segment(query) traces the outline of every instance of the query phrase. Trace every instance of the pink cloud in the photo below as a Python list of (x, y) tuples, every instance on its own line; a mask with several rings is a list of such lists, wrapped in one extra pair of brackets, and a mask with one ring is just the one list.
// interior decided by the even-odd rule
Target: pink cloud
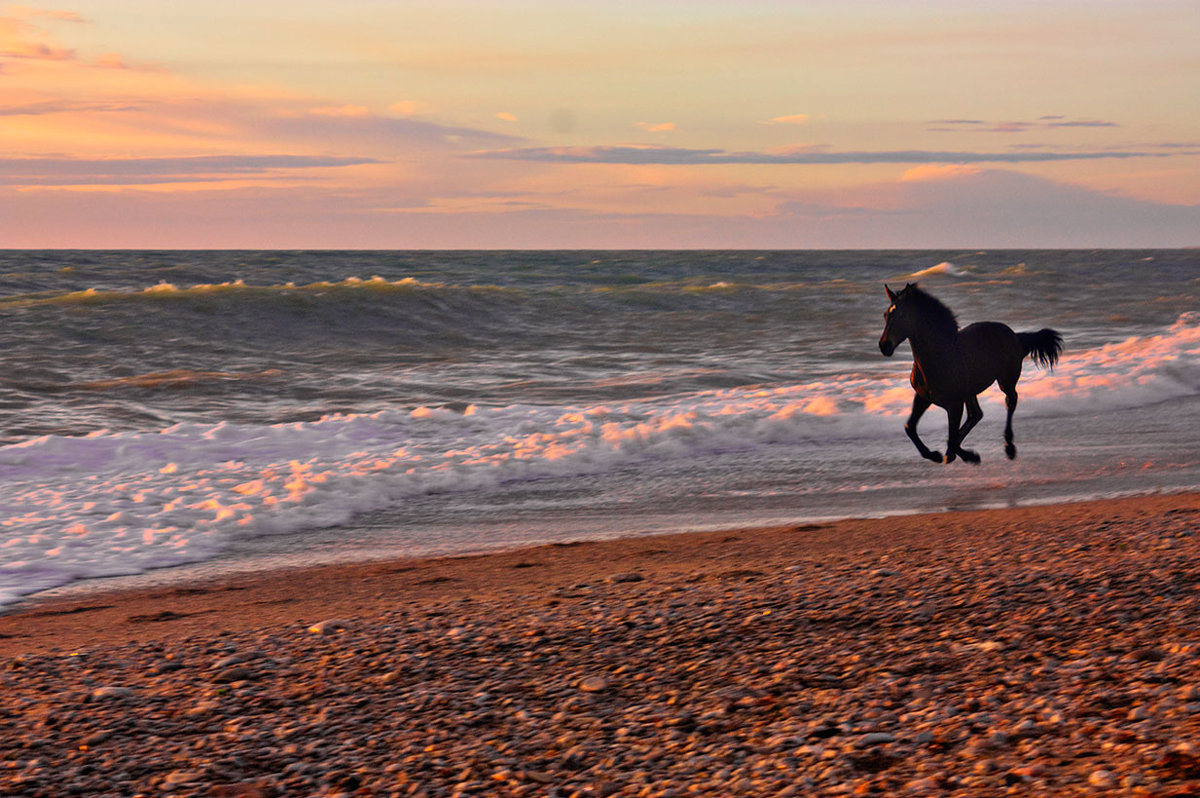
[(791, 115), (777, 116), (763, 123), (766, 124), (780, 124), (795, 125), (806, 124), (810, 119), (809, 114), (793, 114)]
[(906, 170), (900, 178), (901, 182), (916, 182), (936, 180), (950, 180), (978, 174), (981, 170), (977, 167), (965, 165), (945, 164), (926, 164)]
[(67, 61), (76, 59), (74, 50), (53, 45), (42, 41), (38, 29), (16, 16), (0, 17), (0, 58), (45, 61)]

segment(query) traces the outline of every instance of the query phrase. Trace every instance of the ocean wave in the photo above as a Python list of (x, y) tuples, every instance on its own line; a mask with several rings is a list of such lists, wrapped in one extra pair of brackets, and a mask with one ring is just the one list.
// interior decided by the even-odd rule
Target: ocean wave
[(970, 268), (959, 266), (949, 261), (945, 261), (924, 269), (918, 270), (906, 275), (906, 279), (917, 279), (944, 275), (958, 277), (966, 276), (974, 273)]
[(278, 369), (268, 369), (252, 372), (199, 371), (186, 369), (174, 369), (166, 371), (154, 372), (107, 379), (74, 383), (56, 387), (61, 390), (106, 391), (126, 388), (141, 389), (176, 389), (187, 388), (202, 384), (247, 381), (259, 381), (279, 378), (283, 373)]
[[(179, 424), (156, 433), (102, 432), (78, 438), (46, 436), (0, 449), (1, 527), (0, 603), (78, 578), (122, 574), (210, 558), (235, 541), (345, 523), (357, 514), (402, 505), (406, 499), (437, 493), (487, 490), (513, 482), (608, 473), (646, 462), (686, 463), (723, 453), (782, 446), (818, 452), (840, 447), (846, 441), (886, 441), (897, 437), (912, 396), (905, 368), (894, 374), (856, 373), (796, 384), (748, 386), (646, 400), (584, 405), (422, 406), (411, 410), (328, 416), (317, 421), (286, 424)], [(1081, 351), (1067, 350), (1055, 372), (1029, 369), (1019, 385), (1023, 415), (1066, 416), (1079, 412), (1145, 406), (1200, 391), (1200, 314), (1188, 313), (1164, 331)], [(985, 413), (1004, 412), (1000, 393), (986, 393)]]
[[(228, 297), (256, 298), (301, 295), (345, 294), (362, 292), (386, 295), (424, 290), (443, 290), (449, 288), (443, 283), (423, 282), (411, 277), (397, 280), (388, 280), (375, 276), (367, 279), (352, 277), (337, 281), (320, 281), (298, 285), (290, 282), (276, 285), (249, 285), (243, 280), (180, 287), (170, 282), (162, 282), (137, 290), (112, 290), (91, 288), (58, 294), (41, 293), (0, 298), (0, 309), (46, 305), (95, 305), (188, 300), (197, 298)], [(497, 287), (484, 286), (475, 290), (501, 290)]]

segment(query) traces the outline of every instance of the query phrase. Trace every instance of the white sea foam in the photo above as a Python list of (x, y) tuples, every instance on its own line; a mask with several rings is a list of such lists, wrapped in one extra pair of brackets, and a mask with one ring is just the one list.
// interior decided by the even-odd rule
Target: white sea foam
[(908, 278), (916, 279), (940, 275), (946, 275), (958, 277), (970, 274), (970, 270), (947, 261), (944, 261), (934, 266), (919, 270), (907, 275)]
[[(132, 573), (214, 557), (234, 541), (341, 524), (359, 513), (402, 504), (407, 498), (442, 492), (485, 489), (514, 481), (604, 473), (644, 461), (671, 461), (780, 445), (819, 445), (832, 440), (894, 438), (911, 399), (904, 362), (886, 376), (859, 374), (801, 384), (741, 388), (592, 406), (513, 405), (455, 410), (422, 406), (412, 411), (330, 416), (314, 422), (266, 426), (249, 424), (179, 424), (157, 433), (103, 432), (83, 437), (41, 437), (0, 449), (0, 603), (80, 578)], [(1088, 351), (1067, 351), (1054, 373), (1028, 367), (1020, 386), (1023, 412), (1047, 415), (1146, 405), (1200, 390), (1200, 314), (1188, 314), (1160, 334), (1130, 339)], [(999, 393), (991, 390), (987, 402), (999, 408)]]
[(276, 285), (249, 285), (241, 279), (218, 283), (205, 283), (181, 287), (165, 281), (136, 290), (111, 290), (91, 288), (60, 294), (46, 295), (22, 295), (0, 298), (0, 307), (15, 307), (54, 304), (92, 304), (237, 295), (264, 295), (284, 293), (313, 294), (335, 291), (367, 291), (381, 293), (405, 292), (417, 289), (436, 289), (445, 287), (443, 283), (421, 281), (411, 277), (390, 281), (376, 275), (366, 279), (351, 277), (336, 281), (319, 281), (303, 284), (288, 283)]

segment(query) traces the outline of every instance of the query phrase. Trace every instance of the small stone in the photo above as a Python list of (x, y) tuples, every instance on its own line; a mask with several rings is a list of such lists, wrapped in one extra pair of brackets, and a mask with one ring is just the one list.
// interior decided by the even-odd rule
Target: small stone
[(169, 786), (174, 786), (199, 782), (204, 778), (204, 773), (193, 771), (176, 770), (169, 773), (163, 778), (163, 784)]
[(894, 734), (886, 732), (871, 732), (863, 735), (858, 739), (857, 744), (860, 747), (869, 747), (893, 742), (897, 739)]
[(1011, 728), (1010, 735), (1019, 737), (1036, 735), (1038, 729), (1037, 725), (1033, 720), (1026, 718)]
[(579, 689), (588, 692), (601, 692), (608, 688), (608, 681), (602, 677), (593, 675), (586, 677), (579, 682)]
[(253, 679), (255, 675), (250, 669), (243, 666), (236, 666), (218, 671), (213, 677), (213, 681), (217, 683), (228, 683)]
[(105, 686), (94, 689), (91, 694), (91, 698), (95, 700), (127, 699), (133, 697), (134, 691), (130, 688), (118, 686)]
[(908, 782), (906, 788), (911, 792), (917, 793), (926, 792), (936, 792), (941, 791), (941, 787), (936, 778), (930, 777), (926, 777)]
[(105, 729), (93, 733), (82, 740), (81, 744), (88, 747), (93, 747), (102, 744), (112, 737), (113, 733), (110, 729)]
[(1128, 720), (1137, 722), (1146, 720), (1151, 717), (1150, 711), (1144, 706), (1139, 706), (1130, 710), (1127, 716)]
[(1102, 789), (1111, 789), (1117, 785), (1117, 776), (1110, 770), (1100, 769), (1092, 772), (1089, 776), (1088, 783), (1094, 787)]
[(1045, 772), (1045, 767), (1038, 763), (1031, 764), (1017, 767), (1012, 769), (1009, 773), (1022, 780), (1031, 780), (1042, 776)]
[(189, 717), (201, 717), (213, 714), (218, 711), (219, 707), (218, 703), (214, 701), (203, 701), (186, 710), (184, 714)]
[(265, 787), (256, 782), (243, 782), (232, 784), (211, 786), (208, 792), (209, 798), (268, 798), (269, 793)]
[(620, 573), (609, 576), (607, 581), (611, 583), (630, 583), (643, 581), (644, 577), (640, 574), (632, 572), (625, 573)]
[(335, 632), (349, 629), (352, 625), (351, 621), (344, 619), (326, 619), (309, 627), (308, 631), (315, 634), (324, 635), (331, 634)]

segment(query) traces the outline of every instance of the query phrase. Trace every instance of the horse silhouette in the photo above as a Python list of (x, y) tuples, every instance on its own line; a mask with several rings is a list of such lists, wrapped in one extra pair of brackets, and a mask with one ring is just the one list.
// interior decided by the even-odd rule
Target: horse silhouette
[[(905, 431), (923, 457), (934, 462), (952, 462), (956, 456), (967, 462), (980, 463), (979, 454), (961, 447), (963, 440), (983, 416), (977, 396), (996, 382), (1004, 393), (1007, 415), (1004, 435), (1006, 456), (1012, 460), (1016, 455), (1012, 429), (1013, 414), (1018, 402), (1017, 385), (1025, 356), (1029, 356), (1040, 365), (1052, 369), (1062, 350), (1062, 336), (1053, 329), (1017, 333), (1003, 323), (979, 321), (960, 330), (954, 314), (946, 305), (913, 283), (896, 293), (884, 285), (891, 304), (884, 315), (885, 326), (879, 342), (881, 353), (888, 358), (905, 339), (910, 341), (914, 361), (910, 379), (915, 395)], [(942, 407), (948, 415), (949, 431), (945, 456), (928, 448), (917, 434), (917, 423), (931, 404)], [(960, 425), (965, 406), (967, 420)]]

